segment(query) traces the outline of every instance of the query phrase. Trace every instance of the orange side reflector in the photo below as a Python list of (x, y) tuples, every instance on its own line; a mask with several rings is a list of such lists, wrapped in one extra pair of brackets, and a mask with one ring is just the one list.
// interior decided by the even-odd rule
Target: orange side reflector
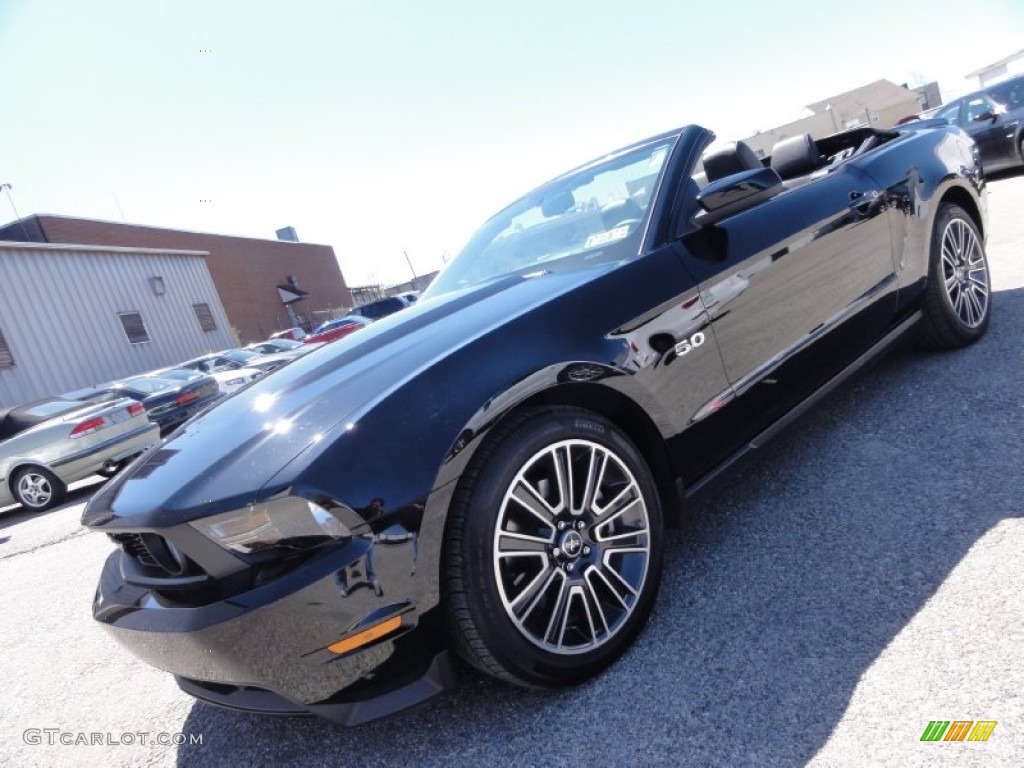
[(330, 651), (337, 654), (343, 654), (370, 643), (402, 627), (402, 620), (400, 616), (395, 616), (384, 621), (334, 643), (326, 647)]

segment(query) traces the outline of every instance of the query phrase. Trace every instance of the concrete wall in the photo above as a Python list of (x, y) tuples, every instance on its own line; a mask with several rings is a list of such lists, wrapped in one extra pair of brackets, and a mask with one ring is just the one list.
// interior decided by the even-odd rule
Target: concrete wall
[[(206, 350), (234, 346), (229, 323), (202, 253), (59, 245), (0, 243), (0, 330), (15, 362), (13, 367), (0, 368), (0, 407), (6, 407), (181, 362)], [(140, 312), (150, 341), (136, 344), (130, 343), (117, 313)], [(209, 306), (217, 329), (203, 332), (192, 306), (203, 302)], [(149, 278), (161, 276), (165, 293), (156, 296)]]

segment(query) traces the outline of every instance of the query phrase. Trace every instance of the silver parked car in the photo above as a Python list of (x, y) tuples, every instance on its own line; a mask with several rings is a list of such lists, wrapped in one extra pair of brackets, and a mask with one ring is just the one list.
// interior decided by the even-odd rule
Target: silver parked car
[(149, 420), (142, 404), (126, 399), (98, 404), (73, 404), (66, 400), (54, 399), (25, 407), (23, 417), (46, 419), (32, 425), (0, 433), (10, 437), (0, 440), (0, 508), (18, 501), (28, 511), (42, 511), (59, 503), (65, 494), (67, 485), (96, 473), (108, 475), (132, 458), (160, 442), (158, 426)]
[(281, 352), (270, 354), (263, 354), (245, 349), (229, 349), (220, 352), (207, 354), (181, 363), (176, 367), (196, 370), (209, 374), (226, 370), (232, 370), (244, 367), (258, 368), (266, 373), (268, 373), (301, 357), (301, 352)]

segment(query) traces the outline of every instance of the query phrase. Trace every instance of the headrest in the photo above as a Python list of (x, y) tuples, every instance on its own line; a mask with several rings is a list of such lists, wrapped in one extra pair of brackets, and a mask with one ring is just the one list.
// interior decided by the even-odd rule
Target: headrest
[(760, 160), (749, 146), (741, 141), (731, 143), (704, 155), (703, 160), (704, 169), (708, 182), (714, 182), (731, 175), (750, 170), (757, 170), (764, 167)]
[(605, 205), (601, 209), (601, 218), (606, 229), (610, 229), (623, 222), (628, 220), (641, 219), (643, 216), (643, 211), (637, 203), (631, 198), (627, 198), (614, 201)]
[(809, 173), (822, 166), (822, 157), (815, 143), (809, 134), (805, 133), (782, 140), (774, 145), (771, 157), (771, 167), (778, 172), (779, 176), (784, 179), (789, 179)]

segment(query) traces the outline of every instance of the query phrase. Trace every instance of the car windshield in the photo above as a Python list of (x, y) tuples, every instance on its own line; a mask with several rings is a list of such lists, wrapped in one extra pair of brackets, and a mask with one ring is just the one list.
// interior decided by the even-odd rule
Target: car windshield
[(129, 379), (121, 383), (121, 387), (131, 392), (135, 392), (139, 394), (152, 394), (178, 386), (178, 382), (165, 379), (160, 379), (150, 376), (142, 376), (136, 379)]
[(484, 225), (427, 289), (429, 296), (456, 290), (508, 274), (536, 268), (550, 269), (556, 262), (578, 256), (588, 260), (620, 259), (636, 252), (642, 223), (673, 141), (669, 139), (652, 143), (566, 175), (536, 190), (499, 213)]
[(138, 377), (140, 378), (130, 379), (123, 382), (122, 388), (142, 394), (151, 394), (178, 386), (177, 382), (155, 377)]
[(62, 400), (57, 400), (40, 404), (25, 411), (28, 416), (47, 416), (63, 412), (73, 408), (81, 408), (79, 403)]
[(272, 352), (278, 350), (285, 350), (300, 349), (304, 347), (304, 343), (285, 339), (280, 340), (275, 340), (272, 344), (266, 343), (256, 348), (261, 349), (266, 352)]
[(313, 331), (314, 335), (355, 323), (357, 322), (349, 318), (344, 318), (326, 322)]
[(245, 363), (263, 356), (261, 354), (248, 350), (236, 349), (234, 350), (229, 350), (223, 353), (223, 357), (224, 357), (235, 362)]
[(171, 369), (169, 370), (161, 371), (159, 374), (160, 377), (165, 379), (184, 380), (189, 380), (202, 377), (201, 373), (197, 371), (189, 369)]

